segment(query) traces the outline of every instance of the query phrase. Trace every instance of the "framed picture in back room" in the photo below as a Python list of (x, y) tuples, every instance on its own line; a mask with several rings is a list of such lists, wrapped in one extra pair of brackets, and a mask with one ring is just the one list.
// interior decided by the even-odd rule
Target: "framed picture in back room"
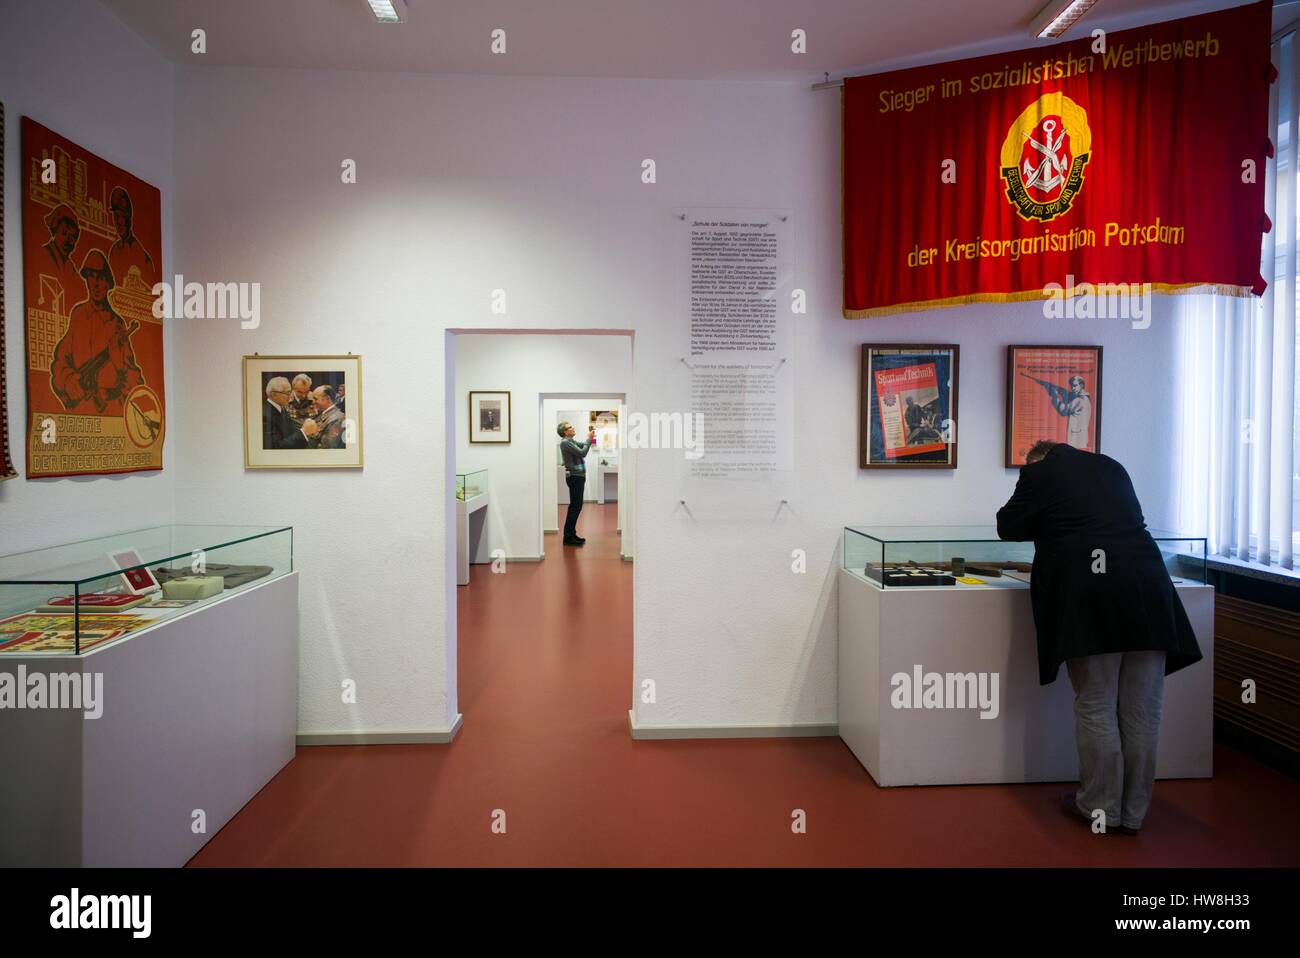
[(860, 377), (860, 468), (926, 468), (955, 469), (957, 464), (958, 345), (863, 344)]
[(470, 391), (469, 396), (469, 442), (474, 443), (511, 443), (511, 391)]
[(1005, 434), (1005, 464), (1008, 469), (1024, 466), (1027, 452), (1038, 440), (1052, 440), (1091, 452), (1100, 450), (1102, 346), (1013, 345), (1008, 347)]

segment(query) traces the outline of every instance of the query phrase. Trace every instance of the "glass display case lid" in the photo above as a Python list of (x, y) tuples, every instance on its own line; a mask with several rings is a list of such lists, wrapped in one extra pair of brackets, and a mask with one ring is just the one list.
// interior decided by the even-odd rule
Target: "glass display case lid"
[[(866, 523), (844, 527), (849, 531), (886, 543), (965, 542), (1001, 542), (995, 525), (943, 525), (925, 526), (881, 525)], [(1201, 535), (1191, 535), (1156, 529), (1147, 529), (1153, 538), (1159, 540), (1202, 541), (1205, 537)]]
[(868, 524), (845, 526), (850, 531), (883, 542), (941, 542), (964, 541), (1001, 541), (994, 525), (902, 526)]
[[(292, 526), (201, 525), (172, 525), (154, 527), (37, 550), (0, 556), (0, 585), (41, 584), (86, 584), (132, 569), (183, 560), (188, 562), (196, 551), (208, 552), (273, 535), (292, 532)], [(112, 557), (130, 550), (139, 556), (140, 565), (119, 566)]]

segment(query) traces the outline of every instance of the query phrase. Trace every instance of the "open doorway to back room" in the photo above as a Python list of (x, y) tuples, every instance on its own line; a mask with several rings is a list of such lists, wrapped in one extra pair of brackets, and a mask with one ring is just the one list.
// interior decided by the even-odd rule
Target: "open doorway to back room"
[[(470, 727), (478, 714), (499, 729), (532, 721), (517, 689), (543, 682), (550, 693), (592, 710), (592, 722), (624, 721), (632, 666), (632, 506), (635, 486), (634, 465), (620, 446), (618, 424), (632, 386), (633, 336), (620, 331), (456, 330), (450, 336), (447, 370), (455, 440), (447, 443), (449, 470), (454, 476), (448, 514), (449, 543), (454, 542), (452, 621), (460, 709)], [(563, 535), (572, 489), (583, 490), (572, 537)]]
[[(574, 485), (572, 473), (581, 452), (582, 504), (577, 513), (575, 528), (582, 537), (595, 526), (605, 535), (611, 530), (617, 539), (606, 544), (613, 546), (621, 558), (631, 558), (623, 545), (623, 508), (627, 471), (619, 441), (619, 418), (625, 414), (626, 395), (620, 394), (542, 395), (539, 409), (541, 420), (540, 433), (546, 440), (541, 445), (541, 500), (539, 504), (544, 537), (559, 536), (563, 545), (565, 528), (574, 502), (571, 489)], [(565, 461), (565, 436), (560, 433), (572, 430), (574, 442), (585, 447), (585, 451), (569, 446), (569, 462)]]

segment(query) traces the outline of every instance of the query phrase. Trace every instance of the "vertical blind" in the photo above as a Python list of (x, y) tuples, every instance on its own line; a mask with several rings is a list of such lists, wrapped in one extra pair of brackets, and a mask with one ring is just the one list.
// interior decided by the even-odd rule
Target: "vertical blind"
[(1293, 568), (1297, 482), (1295, 472), (1298, 418), (1296, 414), (1297, 210), (1296, 170), (1300, 156), (1300, 50), (1293, 32), (1272, 44), (1272, 61), (1279, 75), (1270, 92), (1270, 123), (1275, 149), (1264, 170), (1267, 212), (1273, 224), (1262, 245), (1261, 274), (1270, 282), (1265, 294), (1257, 299), (1202, 295), (1178, 296), (1175, 311), (1178, 347), (1176, 377), (1179, 412), (1175, 418), (1174, 501), (1178, 523), (1184, 531), (1206, 531), (1211, 554), (1287, 569)]

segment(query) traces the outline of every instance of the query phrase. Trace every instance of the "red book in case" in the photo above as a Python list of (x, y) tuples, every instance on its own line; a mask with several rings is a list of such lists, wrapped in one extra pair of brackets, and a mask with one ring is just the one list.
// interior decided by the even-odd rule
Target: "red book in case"
[(118, 611), (133, 608), (148, 601), (147, 597), (121, 593), (88, 593), (77, 597), (69, 595), (52, 598), (44, 605), (40, 606), (38, 611), (47, 612), (70, 611), (76, 608), (86, 611), (102, 612), (107, 611)]

